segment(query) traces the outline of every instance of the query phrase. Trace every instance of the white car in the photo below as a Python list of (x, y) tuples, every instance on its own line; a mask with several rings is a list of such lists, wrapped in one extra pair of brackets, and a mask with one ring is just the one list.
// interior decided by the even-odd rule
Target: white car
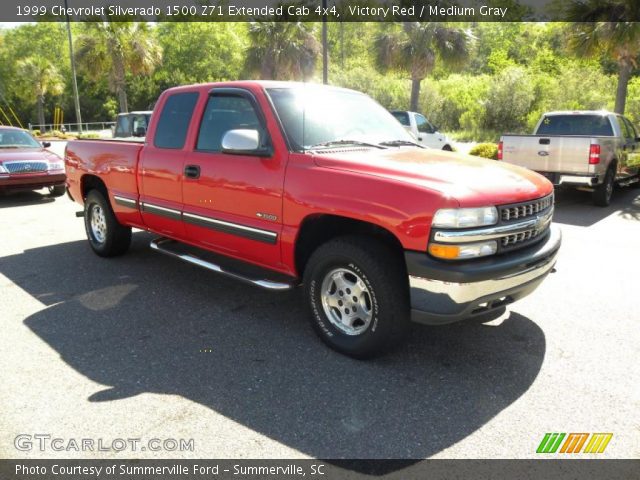
[(437, 127), (432, 124), (420, 113), (408, 111), (391, 111), (392, 115), (415, 137), (420, 144), (431, 148), (440, 149), (448, 151), (452, 151), (452, 142), (447, 136), (437, 131)]

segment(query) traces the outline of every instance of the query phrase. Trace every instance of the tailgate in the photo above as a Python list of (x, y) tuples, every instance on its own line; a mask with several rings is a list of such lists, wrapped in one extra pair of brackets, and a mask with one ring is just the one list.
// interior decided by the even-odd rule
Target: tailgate
[(503, 140), (503, 161), (540, 172), (553, 172), (590, 174), (589, 152), (592, 141), (591, 137), (581, 136), (570, 136), (504, 135)]

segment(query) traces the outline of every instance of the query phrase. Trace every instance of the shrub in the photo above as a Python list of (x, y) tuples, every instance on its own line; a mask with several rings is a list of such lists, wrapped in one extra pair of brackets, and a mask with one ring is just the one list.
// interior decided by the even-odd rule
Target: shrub
[(83, 133), (79, 135), (78, 134), (78, 138), (83, 139), (99, 139), (100, 137), (100, 135), (98, 133), (94, 132), (90, 132), (88, 133)]
[(497, 160), (498, 150), (497, 144), (493, 143), (482, 143), (473, 147), (468, 154), (480, 157), (490, 159)]
[(41, 135), (41, 131), (39, 129), (35, 129), (31, 131), (31, 134), (36, 137), (39, 137)]

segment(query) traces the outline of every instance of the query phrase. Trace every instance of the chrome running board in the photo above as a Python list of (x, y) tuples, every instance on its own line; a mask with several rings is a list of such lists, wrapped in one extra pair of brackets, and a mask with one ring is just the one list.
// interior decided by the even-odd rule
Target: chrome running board
[(295, 282), (286, 282), (263, 279), (258, 279), (234, 272), (208, 260), (205, 260), (191, 253), (172, 250), (170, 246), (185, 245), (171, 239), (162, 237), (151, 241), (150, 245), (151, 249), (156, 250), (160, 252), (206, 269), (250, 284), (265, 289), (273, 291), (284, 291), (289, 290), (296, 286)]

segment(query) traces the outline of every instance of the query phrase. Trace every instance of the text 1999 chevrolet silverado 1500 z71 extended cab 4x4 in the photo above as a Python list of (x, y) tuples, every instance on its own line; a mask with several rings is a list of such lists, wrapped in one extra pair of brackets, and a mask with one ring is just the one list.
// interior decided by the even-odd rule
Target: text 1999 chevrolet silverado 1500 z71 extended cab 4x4
[(270, 290), (284, 290), (303, 283), (314, 329), (330, 347), (357, 358), (375, 355), (402, 338), (412, 320), (429, 324), (448, 323), (499, 308), (532, 292), (552, 269), (561, 243), (560, 231), (552, 225), (553, 185), (535, 172), (514, 166), (421, 148), (386, 110), (365, 95), (350, 90), (293, 83), (241, 81), (170, 88), (161, 95), (152, 116), (145, 143), (89, 140), (70, 141), (66, 151), (69, 194), (84, 207), (84, 220), (89, 243), (98, 256), (114, 256), (127, 251), (133, 226), (159, 234), (150, 247)]
[(632, 123), (621, 115), (603, 111), (546, 112), (538, 123), (534, 135), (504, 135), (500, 142), (498, 156), (499, 160), (528, 168), (540, 173), (559, 186), (569, 186), (592, 191), (594, 203), (599, 206), (609, 206), (615, 181), (621, 185), (640, 185), (640, 139)]

